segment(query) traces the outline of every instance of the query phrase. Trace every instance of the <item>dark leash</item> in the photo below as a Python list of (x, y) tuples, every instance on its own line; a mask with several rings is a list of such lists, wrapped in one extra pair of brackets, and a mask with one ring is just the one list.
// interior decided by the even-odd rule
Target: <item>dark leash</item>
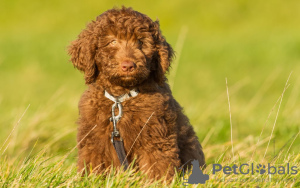
[[(114, 147), (121, 165), (125, 168), (123, 169), (126, 170), (128, 168), (129, 164), (127, 159), (125, 150), (123, 140), (117, 128), (117, 123), (121, 118), (123, 114), (123, 110), (121, 102), (122, 102), (130, 98), (130, 97), (134, 97), (138, 95), (138, 92), (134, 90), (131, 90), (129, 94), (125, 94), (118, 97), (114, 97), (111, 95), (106, 91), (105, 92), (105, 97), (106, 97), (114, 102), (115, 102), (112, 106), (112, 117), (110, 117), (110, 121), (113, 122), (113, 131), (111, 135), (111, 141)], [(115, 115), (115, 111), (117, 107), (118, 111), (118, 115)], [(116, 137), (120, 139), (115, 139)]]

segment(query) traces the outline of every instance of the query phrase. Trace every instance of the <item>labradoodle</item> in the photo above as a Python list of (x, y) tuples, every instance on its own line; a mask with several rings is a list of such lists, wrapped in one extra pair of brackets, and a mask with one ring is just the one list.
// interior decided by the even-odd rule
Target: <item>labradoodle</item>
[(83, 94), (79, 103), (79, 125), (77, 138), (78, 144), (78, 170), (81, 171), (86, 168), (90, 172), (101, 173), (112, 165), (119, 168), (122, 164), (112, 141), (121, 141), (124, 150), (125, 160), (136, 169), (146, 173), (150, 178), (157, 179), (164, 177), (171, 180), (177, 169), (183, 165), (190, 166), (190, 161), (194, 159), (199, 161), (200, 166), (205, 166), (205, 160), (202, 148), (190, 123), (182, 108), (173, 97), (165, 75), (174, 56), (174, 51), (161, 32), (158, 21), (152, 21), (149, 17), (130, 8), (121, 7), (109, 10), (100, 15), (85, 28), (79, 35), (77, 39), (70, 44), (68, 51), (74, 66), (84, 73), (85, 82), (89, 87)]

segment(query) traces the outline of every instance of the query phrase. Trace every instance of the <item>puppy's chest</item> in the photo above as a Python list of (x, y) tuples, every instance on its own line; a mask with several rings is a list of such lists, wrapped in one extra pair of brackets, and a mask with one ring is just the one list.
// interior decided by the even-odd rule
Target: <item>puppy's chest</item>
[(125, 101), (114, 107), (114, 102), (105, 99), (101, 100), (98, 104), (97, 111), (97, 124), (102, 127), (107, 129), (112, 130), (113, 126), (111, 125), (113, 124), (111, 120), (112, 116), (119, 117), (117, 124), (117, 128), (121, 131), (136, 131), (143, 127), (143, 126), (149, 118), (153, 112), (159, 109), (161, 105), (157, 103), (150, 102), (152, 103), (146, 103), (145, 101), (138, 98), (137, 99), (133, 98)]

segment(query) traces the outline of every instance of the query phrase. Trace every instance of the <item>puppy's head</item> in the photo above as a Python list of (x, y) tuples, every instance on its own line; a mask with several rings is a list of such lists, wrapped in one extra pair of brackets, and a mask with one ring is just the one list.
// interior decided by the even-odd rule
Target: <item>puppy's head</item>
[(98, 16), (96, 20), (88, 24), (86, 29), (81, 32), (77, 39), (70, 44), (68, 51), (72, 62), (75, 67), (84, 73), (86, 82), (88, 84), (95, 82), (99, 74), (103, 74), (108, 81), (115, 85), (126, 87), (134, 86), (148, 79), (153, 79), (159, 84), (163, 84), (165, 80), (164, 73), (169, 70), (170, 63), (174, 54), (171, 47), (162, 35), (160, 30), (158, 21), (154, 22), (147, 16), (131, 9), (123, 7), (122, 9), (111, 9)]

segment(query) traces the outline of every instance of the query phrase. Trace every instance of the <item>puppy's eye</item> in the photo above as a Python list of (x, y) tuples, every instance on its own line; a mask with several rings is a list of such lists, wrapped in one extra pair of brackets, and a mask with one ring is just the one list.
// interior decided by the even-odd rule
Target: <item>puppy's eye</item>
[(116, 42), (118, 41), (114, 40), (110, 42), (110, 45), (114, 46), (118, 43)]

